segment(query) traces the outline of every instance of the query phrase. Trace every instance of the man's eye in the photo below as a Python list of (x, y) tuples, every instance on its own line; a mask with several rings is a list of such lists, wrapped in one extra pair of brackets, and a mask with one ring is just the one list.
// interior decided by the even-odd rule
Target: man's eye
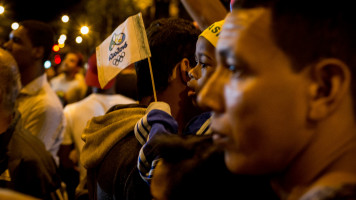
[(231, 72), (236, 72), (237, 71), (237, 67), (234, 65), (229, 65), (228, 68)]
[(232, 74), (233, 72), (233, 76), (236, 77), (241, 78), (245, 76), (246, 75), (246, 71), (243, 69), (235, 65), (229, 65), (228, 68), (231, 72)]
[(20, 39), (15, 37), (16, 38), (11, 39), (14, 40), (12, 41), (16, 43), (20, 43)]

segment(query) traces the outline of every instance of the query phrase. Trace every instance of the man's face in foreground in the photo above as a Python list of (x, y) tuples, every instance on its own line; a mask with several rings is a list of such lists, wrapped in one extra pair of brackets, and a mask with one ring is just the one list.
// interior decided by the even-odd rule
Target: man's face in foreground
[(218, 65), (216, 70), (201, 92), (198, 97), (198, 103), (213, 110), (212, 122), (211, 126), (214, 132), (214, 141), (225, 149), (225, 161), (230, 171), (238, 173), (260, 174), (277, 172), (285, 168), (303, 149), (307, 144), (311, 137), (306, 130), (307, 90), (308, 77), (306, 71), (293, 72), (289, 58), (275, 45), (270, 28), (271, 18), (271, 11), (261, 8), (246, 10), (233, 11), (227, 17), (219, 38), (217, 49), (217, 57)]

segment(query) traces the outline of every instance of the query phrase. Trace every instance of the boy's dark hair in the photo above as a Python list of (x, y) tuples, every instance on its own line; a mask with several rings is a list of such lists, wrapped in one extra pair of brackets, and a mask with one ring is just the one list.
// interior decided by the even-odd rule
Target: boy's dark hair
[(41, 45), (44, 49), (43, 59), (42, 62), (46, 61), (49, 57), (51, 53), (52, 47), (54, 44), (54, 33), (50, 26), (47, 24), (43, 22), (34, 20), (27, 20), (20, 22), (21, 23), (19, 24), (25, 28), (33, 46), (37, 47), (41, 47)]
[[(146, 30), (151, 53), (151, 60), (156, 90), (161, 91), (167, 87), (169, 78), (172, 74), (174, 68), (178, 62), (185, 58), (187, 58), (192, 66), (196, 65), (194, 60), (196, 42), (200, 31), (194, 26), (192, 22), (184, 19), (176, 18), (164, 18), (152, 22)], [(135, 63), (137, 78), (138, 99), (140, 100), (144, 97), (153, 95), (153, 93), (149, 68), (148, 60), (146, 59)]]
[[(311, 1), (303, 0), (277, 0), (272, 8), (272, 34), (277, 44), (287, 55), (292, 61), (294, 70), (298, 71), (324, 58), (334, 58), (339, 59), (345, 63), (350, 69), (352, 78), (352, 89), (354, 103), (356, 99), (356, 84), (355, 80), (356, 76), (356, 58), (355, 54), (356, 50), (356, 23), (355, 19), (356, 15), (351, 1), (343, 0), (339, 1), (323, 0), (315, 0)], [(356, 114), (356, 106), (354, 108)]]
[(239, 175), (233, 174), (227, 169), (224, 160), (224, 152), (212, 143), (212, 136), (186, 136), (184, 137), (176, 135), (160, 135), (154, 140), (158, 144), (158, 149), (162, 164), (168, 169), (167, 180), (164, 184), (166, 184), (165, 197), (171, 200), (179, 200), (183, 199), (188, 200), (203, 199), (207, 200), (226, 199), (278, 199), (272, 190), (266, 177), (260, 176)]

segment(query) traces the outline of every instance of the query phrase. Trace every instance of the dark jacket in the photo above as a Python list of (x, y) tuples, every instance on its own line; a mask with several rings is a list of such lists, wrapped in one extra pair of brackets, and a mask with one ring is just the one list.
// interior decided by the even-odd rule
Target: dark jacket
[(10, 126), (7, 131), (0, 135), (0, 175), (1, 173), (0, 187), (11, 189), (19, 192), (43, 199), (56, 199), (57, 197), (56, 190), (60, 191), (61, 183), (55, 162), (52, 156), (45, 148), (44, 144), (39, 139), (23, 128), (19, 113), (17, 112)]

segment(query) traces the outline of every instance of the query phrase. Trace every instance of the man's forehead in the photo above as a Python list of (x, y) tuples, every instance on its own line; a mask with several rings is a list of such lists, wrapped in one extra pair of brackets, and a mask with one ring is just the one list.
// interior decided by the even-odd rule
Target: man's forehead
[(249, 27), (255, 21), (262, 15), (266, 14), (266, 9), (264, 8), (254, 8), (252, 9), (235, 9), (230, 13), (227, 15), (225, 23), (223, 26), (223, 30), (229, 29), (233, 29), (235, 28), (240, 29)]
[[(231, 41), (235, 41), (238, 38), (243, 34), (247, 31), (250, 36), (252, 34), (256, 36), (259, 34), (265, 34), (258, 31), (261, 30), (261, 24), (261, 20), (266, 20), (269, 13), (267, 9), (263, 8), (254, 8), (252, 9), (235, 9), (230, 13), (228, 14), (226, 18), (220, 34), (218, 43), (217, 48), (218, 50), (227, 48), (232, 45)], [(264, 32), (267, 30), (265, 29), (262, 31)], [(247, 30), (251, 29), (251, 31)]]

